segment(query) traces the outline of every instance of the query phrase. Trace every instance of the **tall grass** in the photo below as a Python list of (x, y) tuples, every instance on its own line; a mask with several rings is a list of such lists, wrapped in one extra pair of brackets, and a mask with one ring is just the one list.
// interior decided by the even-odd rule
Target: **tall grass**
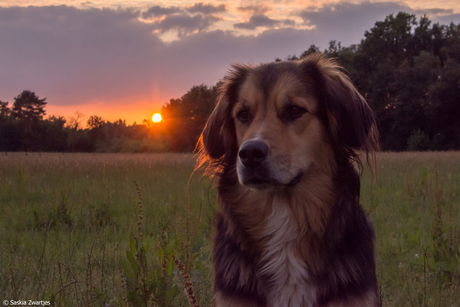
[[(211, 243), (214, 213), (216, 209), (216, 194), (210, 183), (197, 172), (191, 176), (196, 161), (190, 154), (48, 154), (2, 153), (0, 159), (0, 299), (5, 300), (49, 300), (56, 306), (165, 306), (212, 305), (212, 288)], [(460, 153), (381, 153), (377, 155), (377, 171), (374, 178), (366, 168), (362, 178), (361, 202), (368, 212), (376, 231), (376, 252), (381, 301), (383, 306), (460, 306)]]
[(377, 268), (383, 306), (460, 306), (460, 152), (433, 152), (429, 153), (381, 153), (377, 155), (377, 179), (372, 186), (370, 172), (366, 169), (362, 179), (361, 201), (368, 211), (376, 231)]
[[(215, 197), (209, 183), (201, 179), (199, 173), (194, 175), (190, 183), (190, 209), (187, 213), (185, 206), (186, 187), (194, 168), (195, 162), (192, 155), (176, 154), (47, 154), (3, 153), (0, 157), (0, 275), (0, 297), (9, 300), (27, 299), (52, 301), (58, 306), (92, 305), (99, 306), (106, 304), (117, 306), (129, 304), (127, 271), (122, 267), (123, 259), (128, 259), (133, 240), (142, 236), (139, 245), (145, 248), (145, 265), (149, 273), (156, 274), (154, 269), (161, 268), (159, 251), (163, 248), (175, 253), (178, 260), (186, 259), (179, 239), (185, 231), (184, 220), (197, 224), (199, 234), (188, 240), (190, 260), (188, 269), (192, 275), (192, 281), (197, 280), (196, 292), (203, 306), (209, 306), (211, 299), (210, 237)], [(187, 302), (179, 271), (172, 262), (171, 285), (178, 284), (178, 289), (171, 306), (176, 306), (178, 302)], [(138, 211), (139, 200), (138, 191), (142, 194), (143, 212)], [(142, 216), (142, 228), (139, 228), (139, 216)], [(137, 190), (133, 180), (139, 184)]]

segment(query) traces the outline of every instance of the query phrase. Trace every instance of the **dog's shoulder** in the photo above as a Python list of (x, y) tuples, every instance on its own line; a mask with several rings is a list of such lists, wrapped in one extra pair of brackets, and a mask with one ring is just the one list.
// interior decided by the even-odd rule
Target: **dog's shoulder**
[(260, 259), (260, 251), (251, 243), (251, 239), (240, 229), (230, 221), (229, 217), (220, 212), (217, 219), (217, 226), (214, 241), (214, 247), (213, 258), (215, 274), (215, 289), (227, 297), (235, 297), (244, 298), (253, 302), (255, 307), (256, 305), (264, 306), (266, 302), (267, 291), (268, 287), (262, 279), (258, 278), (260, 266), (257, 259)]

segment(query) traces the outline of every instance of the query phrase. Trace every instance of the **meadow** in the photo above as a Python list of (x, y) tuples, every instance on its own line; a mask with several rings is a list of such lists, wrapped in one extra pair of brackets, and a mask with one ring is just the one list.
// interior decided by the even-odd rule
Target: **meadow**
[[(198, 171), (194, 172), (195, 158), (192, 154), (122, 154), (0, 153), (0, 299), (7, 302), (22, 300), (42, 301), (59, 306), (212, 306), (212, 277), (211, 248), (214, 215), (217, 208), (214, 185)], [(365, 165), (362, 177), (361, 201), (374, 225), (376, 233), (376, 258), (381, 306), (460, 306), (460, 152), (428, 152), (424, 153), (377, 153), (375, 174)]]

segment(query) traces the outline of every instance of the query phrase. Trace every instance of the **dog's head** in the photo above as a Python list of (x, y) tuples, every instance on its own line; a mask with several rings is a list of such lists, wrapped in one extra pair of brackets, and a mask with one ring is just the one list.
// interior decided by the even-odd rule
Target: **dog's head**
[(353, 86), (348, 78), (333, 61), (317, 54), (300, 61), (271, 63), (254, 67), (234, 64), (233, 69), (222, 85), (216, 107), (210, 117), (200, 139), (202, 157), (206, 160), (210, 160), (213, 166), (235, 164), (239, 182), (243, 185), (259, 189), (274, 186), (294, 186), (313, 168), (330, 166), (332, 160), (336, 163), (346, 162), (357, 157), (357, 151), (364, 150), (367, 154), (377, 148), (377, 133), (372, 112), (364, 99)]

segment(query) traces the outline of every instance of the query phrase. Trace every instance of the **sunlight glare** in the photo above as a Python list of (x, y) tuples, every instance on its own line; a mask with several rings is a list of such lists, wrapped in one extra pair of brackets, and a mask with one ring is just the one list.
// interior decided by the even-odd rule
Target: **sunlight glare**
[(152, 120), (154, 123), (158, 123), (161, 122), (162, 118), (162, 117), (160, 113), (155, 113), (154, 115), (153, 113)]

